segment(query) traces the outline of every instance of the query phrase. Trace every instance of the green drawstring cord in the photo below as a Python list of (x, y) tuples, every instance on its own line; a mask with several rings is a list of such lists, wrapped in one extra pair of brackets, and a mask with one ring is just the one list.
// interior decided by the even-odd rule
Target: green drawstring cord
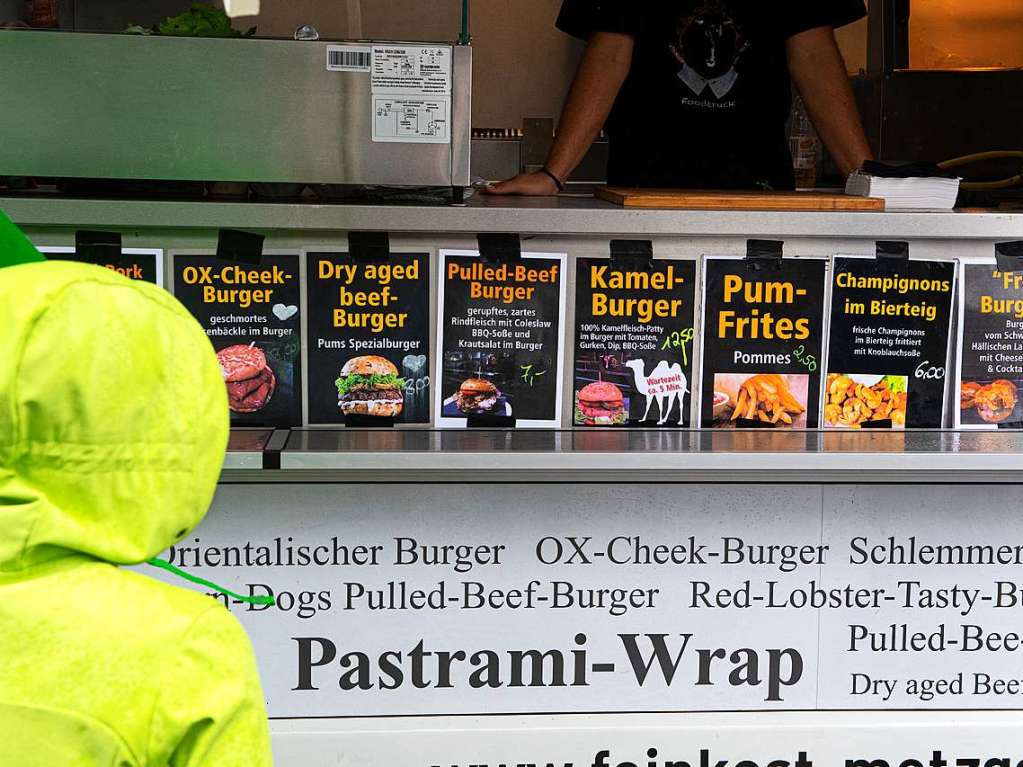
[(256, 605), (275, 605), (275, 598), (271, 596), (254, 596), (248, 597), (240, 595), (216, 584), (188, 573), (166, 561), (158, 558), (152, 558), (146, 562), (148, 564), (170, 572), (183, 579), (205, 587), (243, 602)]

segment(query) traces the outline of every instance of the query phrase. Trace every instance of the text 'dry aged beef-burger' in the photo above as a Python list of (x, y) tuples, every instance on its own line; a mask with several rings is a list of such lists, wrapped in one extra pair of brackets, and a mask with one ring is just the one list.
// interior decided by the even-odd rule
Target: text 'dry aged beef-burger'
[(405, 381), (399, 376), (397, 367), (386, 358), (375, 355), (354, 357), (347, 361), (341, 370), (340, 377), (335, 381), (338, 391), (338, 404), (344, 414), (384, 417), (396, 417), (403, 411)]
[(240, 413), (250, 413), (262, 410), (270, 400), (276, 387), (276, 377), (268, 364), (264, 351), (253, 344), (229, 346), (218, 351), (217, 355), (223, 377), (226, 383), (230, 410)]

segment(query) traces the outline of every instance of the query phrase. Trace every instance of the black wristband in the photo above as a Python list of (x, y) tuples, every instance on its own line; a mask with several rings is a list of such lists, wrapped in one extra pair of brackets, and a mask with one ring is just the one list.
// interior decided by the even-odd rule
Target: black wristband
[(554, 181), (559, 192), (565, 190), (565, 183), (546, 166), (542, 166), (539, 171), (547, 176)]

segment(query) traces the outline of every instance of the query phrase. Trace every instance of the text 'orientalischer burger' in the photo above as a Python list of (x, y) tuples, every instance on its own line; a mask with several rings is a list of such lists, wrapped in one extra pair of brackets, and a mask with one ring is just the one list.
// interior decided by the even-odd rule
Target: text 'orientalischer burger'
[(338, 391), (338, 404), (345, 415), (364, 415), (382, 417), (396, 417), (403, 411), (405, 380), (399, 376), (397, 367), (386, 358), (375, 355), (354, 357), (346, 362), (340, 372), (340, 377), (335, 381)]

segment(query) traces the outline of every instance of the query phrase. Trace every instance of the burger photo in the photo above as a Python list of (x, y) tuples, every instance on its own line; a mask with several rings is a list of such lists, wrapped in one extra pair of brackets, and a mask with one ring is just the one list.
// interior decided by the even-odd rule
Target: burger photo
[(270, 400), (276, 388), (276, 377), (268, 364), (264, 351), (252, 343), (231, 346), (217, 351), (217, 357), (227, 389), (230, 410), (239, 413), (254, 413), (265, 407)]
[(604, 381), (598, 381), (585, 386), (577, 392), (576, 399), (575, 421), (576, 425), (597, 426), (622, 425), (627, 422), (627, 414), (623, 394), (620, 388), (612, 383)]
[(475, 415), (488, 414), (493, 412), (501, 395), (496, 386), (488, 380), (480, 378), (470, 378), (463, 381), (453, 399), (460, 412), (469, 415)]
[(403, 411), (405, 382), (399, 375), (396, 366), (386, 358), (375, 355), (353, 357), (345, 363), (336, 382), (338, 393), (338, 404), (345, 415), (364, 415), (382, 417), (396, 417)]

